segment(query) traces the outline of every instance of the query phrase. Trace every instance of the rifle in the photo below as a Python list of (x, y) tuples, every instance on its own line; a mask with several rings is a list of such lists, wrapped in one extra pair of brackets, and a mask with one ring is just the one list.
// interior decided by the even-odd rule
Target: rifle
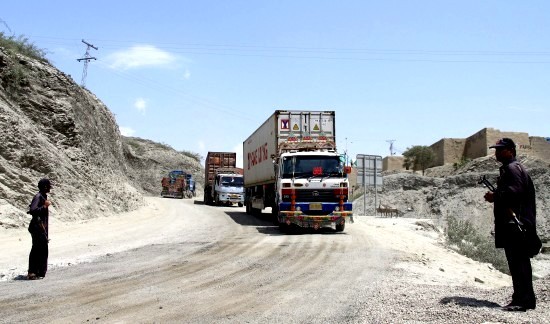
[[(495, 192), (496, 188), (487, 180), (485, 175), (484, 175), (478, 180), (478, 184), (484, 184), (491, 192)], [(518, 219), (515, 213), (510, 209), (509, 210), (509, 211), (515, 224), (516, 224), (521, 232), (524, 232), (525, 230), (522, 226), (523, 224)]]
[(478, 184), (484, 184), (491, 192), (495, 192), (495, 187), (487, 180), (485, 175), (484, 175), (478, 180)]
[(49, 243), (50, 239), (48, 237), (46, 229), (44, 224), (40, 219), (38, 216), (38, 221), (41, 228), (42, 229), (42, 233), (45, 237), (47, 242)]

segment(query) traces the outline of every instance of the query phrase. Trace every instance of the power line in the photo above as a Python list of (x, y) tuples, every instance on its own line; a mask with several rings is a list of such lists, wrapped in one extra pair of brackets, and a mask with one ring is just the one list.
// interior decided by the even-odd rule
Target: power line
[(91, 59), (96, 60), (96, 58), (91, 56), (90, 56), (89, 52), (90, 48), (97, 50), (98, 50), (98, 48), (82, 39), (82, 42), (87, 45), (87, 48), (83, 58), (77, 59), (77, 61), (84, 61), (83, 73), (82, 75), (81, 86), (85, 88), (85, 79), (86, 81), (88, 63)]
[[(153, 46), (176, 53), (191, 55), (210, 55), (246, 57), (335, 60), (344, 61), (372, 61), (446, 63), (480, 63), (513, 64), (548, 64), (549, 51), (478, 50), (439, 50), (427, 49), (423, 50), (411, 49), (394, 49), (390, 48), (316, 47), (269, 46), (234, 44), (211, 44), (155, 42)], [(123, 48), (144, 42), (120, 40), (100, 40), (108, 45), (102, 46), (114, 49)], [(37, 36), (37, 38), (49, 39), (57, 43), (71, 40), (67, 38)]]

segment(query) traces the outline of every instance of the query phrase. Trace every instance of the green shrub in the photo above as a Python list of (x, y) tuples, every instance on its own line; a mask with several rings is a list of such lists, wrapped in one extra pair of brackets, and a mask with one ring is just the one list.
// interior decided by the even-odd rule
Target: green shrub
[(44, 62), (49, 62), (46, 58), (47, 51), (43, 49), (38, 48), (35, 44), (29, 41), (29, 39), (22, 35), (18, 36), (7, 36), (2, 32), (0, 32), (0, 47), (5, 47), (8, 51), (21, 54)]
[(494, 239), (489, 235), (481, 235), (469, 220), (459, 220), (454, 217), (450, 216), (447, 219), (447, 223), (446, 236), (448, 244), (456, 247), (458, 253), (477, 261), (490, 263), (499, 271), (509, 274), (508, 264), (504, 253), (502, 249), (496, 249), (494, 245)]
[(201, 158), (202, 158), (200, 154), (199, 153), (195, 153), (188, 151), (181, 151), (180, 153), (193, 159), (197, 161), (198, 162), (200, 162)]
[(15, 98), (18, 97), (21, 88), (23, 84), (27, 83), (27, 73), (22, 65), (17, 63), (12, 66), (6, 69), (1, 77), (3, 85), (4, 84), (6, 92)]
[(453, 167), (455, 171), (461, 168), (469, 162), (472, 160), (463, 156), (462, 156), (460, 160), (454, 163), (453, 162)]

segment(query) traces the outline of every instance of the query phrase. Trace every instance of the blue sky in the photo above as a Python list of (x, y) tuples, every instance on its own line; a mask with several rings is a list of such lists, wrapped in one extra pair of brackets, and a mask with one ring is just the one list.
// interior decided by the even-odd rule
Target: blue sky
[(86, 85), (115, 115), (122, 133), (168, 144), (176, 149), (200, 153), (203, 157), (211, 151), (242, 151), (242, 142), (277, 109), (300, 110), (336, 110), (338, 148), (353, 157), (357, 154), (389, 155), (390, 139), (397, 155), (414, 145), (430, 145), (442, 138), (465, 138), (486, 127), (550, 137), (550, 1), (396, 1), (141, 1), (22, 1), (4, 2), (0, 14), (0, 31), (10, 35), (24, 35), (37, 46), (48, 51), (47, 57), (59, 69), (81, 83), (83, 64), (76, 59), (84, 57), (86, 47), (82, 39), (99, 48), (90, 50), (90, 55), (97, 58), (88, 64)]

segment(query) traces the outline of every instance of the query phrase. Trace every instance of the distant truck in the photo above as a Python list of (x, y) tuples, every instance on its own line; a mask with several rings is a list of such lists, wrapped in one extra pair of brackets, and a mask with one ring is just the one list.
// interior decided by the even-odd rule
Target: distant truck
[(204, 198), (204, 203), (210, 205), (231, 205), (235, 203), (240, 207), (244, 206), (243, 172), (242, 168), (236, 168), (236, 152), (208, 152), (205, 163), (205, 175)]
[(186, 191), (188, 198), (195, 197), (196, 197), (196, 183), (191, 173), (187, 173), (186, 176)]
[(163, 178), (161, 181), (162, 188), (161, 193), (161, 197), (169, 197), (183, 199), (184, 197), (189, 198), (195, 196), (195, 188), (194, 186), (195, 182), (191, 174), (181, 170), (174, 170), (169, 172), (168, 176)]
[(243, 143), (243, 155), (246, 214), (257, 214), (267, 207), (271, 207), (272, 213), (277, 219), (281, 231), (285, 232), (292, 225), (317, 229), (324, 227), (331, 227), (337, 231), (344, 231), (346, 222), (352, 220), (352, 203), (348, 201), (349, 187), (348, 174), (352, 169), (346, 166), (336, 151), (335, 136), (335, 111), (289, 111), (277, 110), (251, 135)]

